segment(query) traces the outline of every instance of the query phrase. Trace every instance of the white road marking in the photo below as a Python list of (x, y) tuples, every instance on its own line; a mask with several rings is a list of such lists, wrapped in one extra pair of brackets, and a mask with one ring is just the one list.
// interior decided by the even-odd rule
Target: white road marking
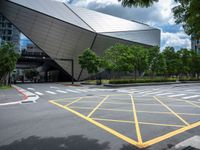
[(57, 93), (50, 91), (46, 91), (47, 93), (55, 95)]
[(59, 89), (59, 88), (54, 86), (50, 86), (50, 88), (55, 89)]
[(168, 96), (169, 97), (174, 97), (183, 96), (187, 94), (177, 94)]
[(118, 90), (118, 92), (125, 93), (134, 93), (128, 90)]
[(153, 92), (144, 94), (144, 97), (146, 95), (157, 94), (162, 92), (160, 91), (158, 92)]
[(193, 98), (200, 97), (200, 95), (192, 95), (194, 96), (182, 97), (182, 99), (186, 99)]
[(33, 88), (26, 88), (29, 90), (35, 91), (35, 89)]
[(80, 93), (80, 92), (68, 89), (66, 89), (66, 91), (76, 93)]
[(194, 89), (192, 91), (192, 89), (188, 90), (185, 90), (189, 92), (196, 91), (198, 90)]
[(161, 94), (157, 94), (157, 96), (169, 95), (173, 93), (163, 93)]
[(68, 93), (68, 92), (60, 90), (56, 90), (57, 92), (64, 93)]
[(137, 93), (140, 94), (144, 94), (149, 92), (153, 92), (151, 91), (144, 91), (142, 92)]
[(81, 89), (76, 89), (77, 91), (84, 92), (88, 92), (88, 91)]
[(35, 94), (40, 95), (44, 95), (44, 94), (39, 92), (35, 92)]

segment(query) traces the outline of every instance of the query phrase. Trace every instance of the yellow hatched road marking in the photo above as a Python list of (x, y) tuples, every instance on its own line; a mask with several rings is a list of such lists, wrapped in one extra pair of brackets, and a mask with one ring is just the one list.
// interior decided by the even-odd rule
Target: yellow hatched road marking
[[(98, 110), (102, 110), (113, 111), (128, 112), (132, 112), (132, 110), (119, 109), (105, 108), (98, 108)], [(137, 113), (145, 113), (160, 114), (173, 114), (171, 112), (167, 112), (153, 111), (137, 111)], [(85, 107), (73, 106), (69, 106), (69, 108), (80, 109), (93, 109), (93, 107)], [(187, 115), (196, 116), (200, 116), (200, 114), (190, 113), (176, 113), (179, 115)]]
[(81, 100), (83, 98), (79, 98), (70, 103), (64, 106), (66, 106), (66, 107), (71, 105)]
[(188, 103), (194, 106), (195, 107), (196, 107), (200, 108), (200, 106), (189, 101), (185, 101)]
[(102, 105), (104, 101), (106, 101), (107, 98), (108, 100), (109, 95), (107, 95), (94, 109), (89, 113), (87, 117), (89, 117)]
[[(78, 97), (68, 98), (64, 98), (52, 100), (49, 101), (61, 101), (69, 99), (73, 99), (82, 98), (95, 98), (93, 97), (97, 98), (104, 97), (108, 95), (97, 95), (99, 96), (86, 96)], [(112, 94), (110, 95), (108, 96), (128, 96), (128, 94)]]
[(154, 98), (155, 99), (160, 103), (171, 112), (185, 124), (187, 125), (191, 125), (188, 123), (175, 112), (165, 104), (159, 99), (157, 97), (153, 96)]
[(138, 120), (137, 115), (135, 104), (134, 100), (132, 95), (130, 94), (132, 105), (133, 112), (135, 125), (136, 129), (137, 139), (138, 137), (138, 143), (142, 144), (143, 143), (141, 134)]
[[(92, 119), (100, 121), (116, 122), (121, 123), (132, 123), (130, 124), (136, 123), (134, 121), (120, 120), (109, 119), (99, 118), (92, 118)], [(184, 127), (184, 125), (180, 125), (168, 124), (163, 124), (155, 123), (143, 122), (139, 122), (139, 124), (149, 125), (162, 126), (177, 127)]]
[(92, 118), (92, 119), (100, 121), (104, 121), (113, 122), (126, 123), (132, 123), (133, 125), (134, 121), (120, 120), (111, 119), (97, 118)]
[(144, 146), (147, 147), (149, 146), (157, 143), (167, 139), (176, 135), (184, 132), (193, 128), (200, 126), (200, 121), (198, 122), (197, 122), (188, 126), (183, 127), (177, 130), (171, 132), (159, 137), (153, 139), (145, 142), (142, 144), (146, 145)]
[(53, 101), (49, 101), (49, 102), (62, 108), (69, 111), (70, 112), (82, 118), (83, 119), (84, 119), (97, 126), (112, 134), (125, 141), (140, 148), (143, 148), (143, 144), (141, 144), (130, 138), (125, 136), (122, 134), (102, 124), (94, 120), (79, 113), (73, 110), (58, 103)]

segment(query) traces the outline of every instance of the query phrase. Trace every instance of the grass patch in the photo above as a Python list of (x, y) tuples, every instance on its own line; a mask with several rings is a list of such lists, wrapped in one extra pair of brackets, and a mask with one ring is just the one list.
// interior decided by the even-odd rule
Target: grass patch
[(12, 89), (11, 88), (13, 87), (9, 86), (0, 85), (0, 90)]
[[(82, 82), (86, 84), (90, 84), (94, 85), (98, 82), (100, 81), (98, 80), (85, 80), (87, 81)], [(103, 84), (105, 84), (109, 83), (109, 80), (101, 80), (102, 85)]]

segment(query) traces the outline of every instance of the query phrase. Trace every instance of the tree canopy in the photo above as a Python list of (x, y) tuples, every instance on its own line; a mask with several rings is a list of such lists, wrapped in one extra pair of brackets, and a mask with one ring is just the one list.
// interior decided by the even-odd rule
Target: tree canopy
[(89, 74), (93, 74), (98, 72), (99, 68), (99, 60), (95, 53), (90, 49), (88, 48), (89, 49), (85, 49), (83, 53), (81, 53), (83, 54), (79, 56), (79, 64), (80, 64), (82, 69), (86, 69), (87, 70)]
[(16, 63), (19, 57), (19, 53), (18, 55), (14, 50), (14, 45), (12, 43), (4, 42), (3, 42), (0, 47), (0, 75), (1, 83), (4, 82), (4, 83), (7, 81), (5, 81), (9, 73), (14, 70)]

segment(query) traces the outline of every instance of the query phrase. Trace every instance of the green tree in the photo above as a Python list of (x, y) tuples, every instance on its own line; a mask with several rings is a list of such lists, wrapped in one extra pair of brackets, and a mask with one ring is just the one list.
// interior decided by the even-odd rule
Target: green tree
[(194, 77), (197, 77), (198, 79), (200, 72), (200, 55), (199, 55), (196, 53), (192, 51), (191, 53), (190, 66), (191, 75)]
[(163, 53), (166, 63), (166, 74), (169, 76), (173, 75), (177, 75), (178, 71), (177, 67), (179, 66), (180, 60), (178, 57), (178, 55), (176, 53), (174, 48), (172, 47), (167, 47), (163, 50), (162, 54)]
[(158, 46), (154, 46), (148, 49), (148, 70), (153, 78), (155, 74), (157, 69), (157, 63), (159, 56), (160, 58), (159, 54), (160, 50)]
[(133, 67), (132, 63), (131, 63), (133, 59), (133, 55), (131, 50), (127, 45), (119, 44), (115, 44), (115, 45), (106, 50), (104, 54), (102, 59), (103, 61), (103, 68), (106, 70), (116, 72), (129, 72), (133, 71)]
[(177, 51), (178, 56), (180, 60), (179, 70), (179, 74), (182, 76), (183, 75), (189, 76), (190, 71), (191, 67), (190, 69), (191, 55), (191, 51), (188, 50), (184, 48), (185, 49), (179, 49), (181, 50)]
[(89, 49), (85, 49), (83, 53), (81, 53), (83, 54), (79, 56), (79, 64), (80, 64), (82, 69), (86, 69), (89, 74), (96, 74), (99, 70), (99, 59), (95, 53), (95, 52), (88, 48)]
[(148, 52), (146, 48), (142, 46), (138, 45), (133, 45), (129, 48), (131, 48), (133, 55), (134, 56), (132, 61), (135, 75), (135, 80), (137, 75), (137, 71), (138, 73), (138, 75), (141, 76), (143, 72), (147, 69), (148, 65)]
[(200, 36), (200, 1), (198, 0), (176, 0), (174, 1), (179, 2), (179, 5), (173, 8), (174, 16), (176, 23), (180, 23), (182, 24), (185, 31), (188, 35), (194, 34), (196, 36)]
[(26, 70), (25, 73), (26, 78), (32, 81), (34, 78), (35, 76), (36, 78), (39, 74), (40, 73), (36, 70), (30, 69), (31, 70)]
[(2, 43), (0, 47), (0, 83), (3, 84), (7, 85), (8, 84), (8, 80), (10, 72), (12, 72), (14, 69), (17, 61), (19, 57), (19, 53), (18, 55), (14, 50), (14, 45), (11, 43), (6, 42), (2, 42)]
[(122, 5), (124, 6), (133, 7), (131, 6), (139, 7), (137, 6), (142, 7), (147, 7), (151, 6), (154, 2), (158, 2), (160, 0), (119, 0), (117, 1), (122, 1)]

